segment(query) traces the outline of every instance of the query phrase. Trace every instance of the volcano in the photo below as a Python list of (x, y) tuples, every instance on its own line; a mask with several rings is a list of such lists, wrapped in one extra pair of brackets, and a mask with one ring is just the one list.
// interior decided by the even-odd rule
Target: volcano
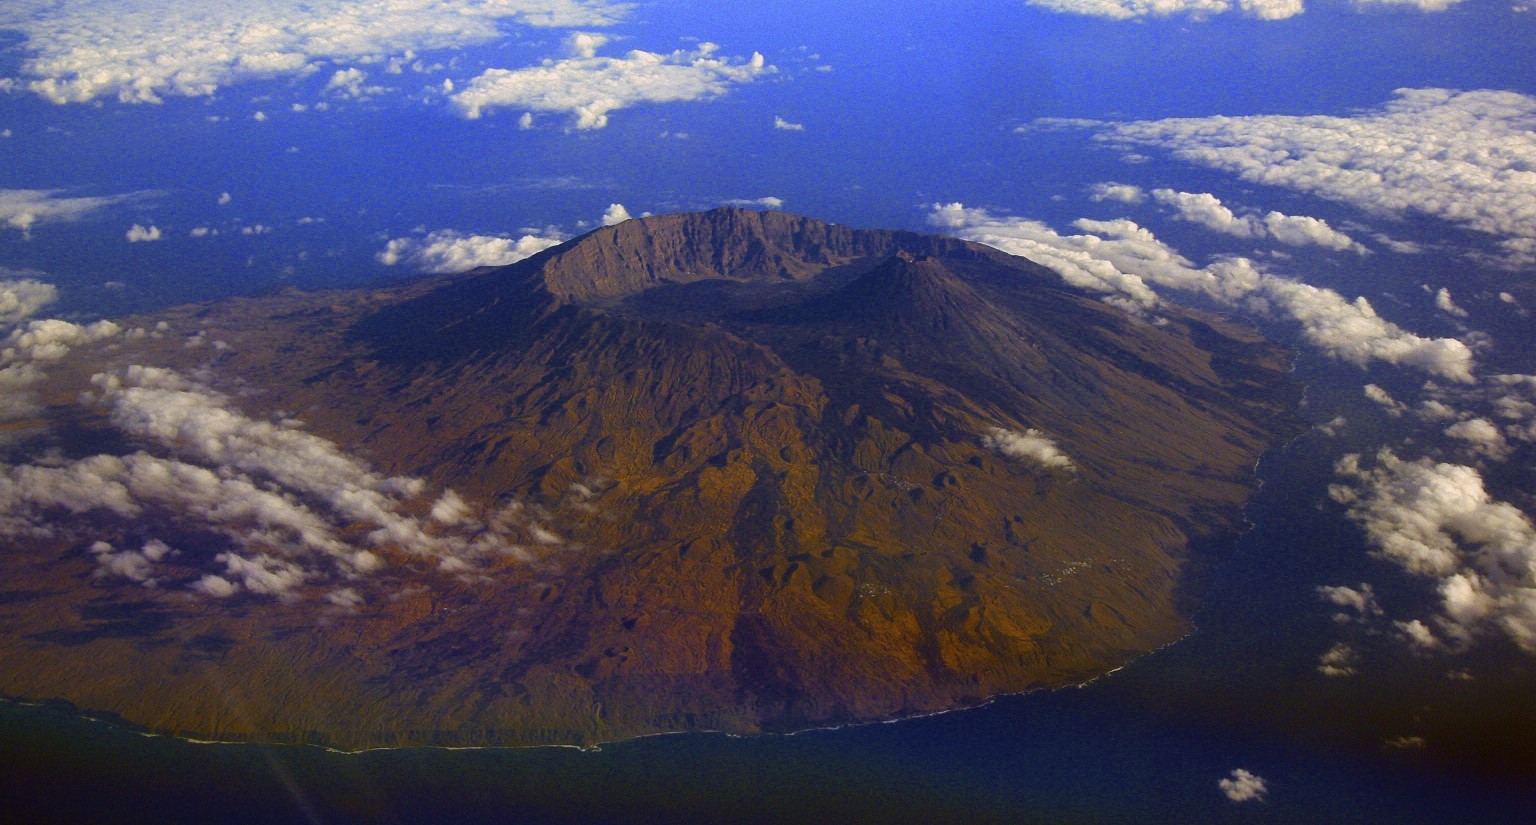
[[(251, 420), (280, 419), (364, 462), (376, 476), (418, 480), (388, 500), (418, 532), (470, 531), (436, 555), (414, 551), (409, 529), (382, 529), (357, 507), (334, 519), (334, 544), (366, 546), (370, 562), (305, 567), (301, 553), (251, 527), (210, 532), (184, 511), (124, 518), (99, 506), (36, 505), (51, 520), (90, 527), (13, 537), (0, 565), (0, 693), (64, 701), (147, 728), (220, 739), (312, 742), (331, 746), (579, 744), (685, 729), (749, 733), (897, 718), (978, 704), (996, 695), (1082, 682), (1189, 632), (1191, 546), (1238, 532), (1260, 454), (1295, 431), (1288, 354), (1234, 321), (1169, 306), (1140, 317), (1108, 305), (1028, 260), (953, 238), (843, 227), (789, 214), (726, 209), (626, 220), (508, 266), (372, 289), (285, 293), (179, 308), (124, 324), (153, 332), (122, 343), (81, 347), (50, 371), (41, 399), (54, 464), (102, 453), (225, 461), (215, 474), (314, 510), (339, 507), (321, 486), (296, 488), (268, 462), (228, 460), (234, 440), (207, 447), (185, 429), (155, 436), (100, 399), (128, 397), (104, 376), (147, 365), (188, 377)], [(138, 546), (150, 534), (167, 537), (139, 580), (100, 547)], [(280, 589), (229, 559), (271, 558), (267, 572), (298, 570)], [(264, 424), (249, 430), (275, 443), (301, 443)]]

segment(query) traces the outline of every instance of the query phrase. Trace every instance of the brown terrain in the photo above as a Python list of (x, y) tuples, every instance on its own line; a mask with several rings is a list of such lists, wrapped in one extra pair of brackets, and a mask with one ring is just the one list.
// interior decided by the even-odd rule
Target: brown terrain
[[(524, 521), (518, 547), (451, 562), (376, 538), (380, 569), (350, 576), (323, 567), (281, 598), (245, 590), (222, 599), (192, 592), (228, 541), (183, 516), (154, 524), (59, 508), (47, 513), (61, 529), (0, 540), (0, 695), (62, 701), (152, 729), (212, 739), (306, 741), (334, 746), (587, 744), (659, 732), (703, 729), (747, 733), (886, 719), (973, 705), (996, 695), (1080, 682), (1175, 640), (1190, 629), (1182, 594), (1194, 541), (1236, 532), (1261, 453), (1292, 432), (1287, 354), (1236, 323), (1180, 309), (1138, 319), (1071, 288), (1034, 263), (965, 241), (900, 232), (855, 230), (779, 213), (721, 210), (625, 221), (510, 266), (387, 288), (274, 295), (179, 308), (124, 325), (167, 323), (167, 334), (80, 347), (48, 369), (36, 422), (54, 461), (162, 449), (121, 433), (100, 409), (77, 403), (94, 373), (145, 363), (175, 369), (221, 391), (251, 418), (291, 417), (384, 474), (421, 477), (432, 492), (452, 487), (476, 513), (511, 504)], [(162, 563), (155, 586), (101, 574), (88, 546), (98, 538), (125, 547), (153, 530), (181, 552)], [(987, 437), (996, 429), (1047, 434), (1072, 464), (1067, 467), (1005, 454)], [(401, 505), (425, 521), (435, 492)], [(339, 525), (348, 541), (362, 542), (360, 526)], [(357, 598), (327, 601), (344, 584)]]

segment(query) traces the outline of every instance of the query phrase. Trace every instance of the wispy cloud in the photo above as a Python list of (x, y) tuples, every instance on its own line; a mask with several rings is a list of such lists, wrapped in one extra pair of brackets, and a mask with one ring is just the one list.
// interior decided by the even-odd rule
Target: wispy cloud
[(22, 232), (27, 237), (35, 226), (48, 223), (77, 221), (107, 207), (149, 197), (157, 193), (148, 191), (106, 196), (74, 197), (60, 195), (62, 190), (0, 189), (0, 225)]

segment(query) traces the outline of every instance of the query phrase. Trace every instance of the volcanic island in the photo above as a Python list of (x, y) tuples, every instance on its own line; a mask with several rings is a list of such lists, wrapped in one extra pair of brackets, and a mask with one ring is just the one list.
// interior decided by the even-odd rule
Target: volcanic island
[(214, 740), (312, 743), (329, 747), (584, 745), (670, 731), (772, 732), (896, 718), (976, 705), (999, 695), (1082, 682), (1187, 634), (1194, 546), (1240, 532), (1259, 457), (1295, 432), (1290, 355), (1239, 321), (1169, 305), (1138, 313), (1109, 304), (1028, 260), (955, 238), (845, 227), (782, 213), (725, 209), (625, 220), (507, 266), (366, 289), (272, 292), (91, 325), (35, 320), (12, 331), (4, 356), (10, 393), (0, 437), (0, 695), (61, 702), (153, 731)]

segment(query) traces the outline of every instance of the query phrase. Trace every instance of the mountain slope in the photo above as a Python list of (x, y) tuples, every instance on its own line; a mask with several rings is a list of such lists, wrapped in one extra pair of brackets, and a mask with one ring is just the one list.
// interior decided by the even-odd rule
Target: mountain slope
[[(505, 268), (393, 289), (247, 299), (165, 313), (170, 328), (228, 343), (212, 361), (173, 339), (147, 342), (58, 371), (60, 404), (95, 370), (137, 362), (203, 368), (251, 410), (283, 410), (390, 474), (416, 475), (473, 503), (510, 502), (543, 532), (504, 553), (430, 565), (384, 546), (385, 570), (344, 582), (361, 600), (348, 611), (327, 611), (325, 633), (309, 630), (326, 580), (314, 579), (290, 602), (243, 595), (231, 603), (186, 602), (185, 590), (97, 589), (90, 598), (179, 613), (147, 627), (145, 638), (95, 638), (75, 646), (37, 642), (88, 624), (87, 603), (59, 577), (92, 575), (81, 550), (63, 567), (6, 562), (16, 584), (66, 593), (11, 631), (0, 651), (0, 690), (114, 711), (140, 724), (228, 737), (303, 738), (349, 747), (396, 743), (583, 743), (667, 730), (761, 731), (896, 717), (977, 703), (992, 695), (1080, 681), (1178, 638), (1189, 627), (1177, 604), (1190, 541), (1237, 529), (1258, 455), (1289, 430), (1285, 353), (1219, 319), (1171, 311), (1161, 323), (1131, 317), (1075, 291), (1035, 264), (956, 239), (840, 227), (788, 215), (725, 209), (626, 221)], [(203, 667), (247, 685), (237, 708), (203, 693), (184, 667), (191, 638), (230, 639)], [(87, 661), (121, 663), (122, 679), (73, 679)], [(1066, 458), (1054, 464), (1019, 446), (1043, 442)], [(188, 553), (181, 581), (194, 579), (199, 556)], [(38, 561), (72, 551), (58, 546), (31, 551)], [(75, 426), (105, 431), (109, 423), (87, 417)], [(153, 678), (168, 678), (166, 690), (140, 690)]]

